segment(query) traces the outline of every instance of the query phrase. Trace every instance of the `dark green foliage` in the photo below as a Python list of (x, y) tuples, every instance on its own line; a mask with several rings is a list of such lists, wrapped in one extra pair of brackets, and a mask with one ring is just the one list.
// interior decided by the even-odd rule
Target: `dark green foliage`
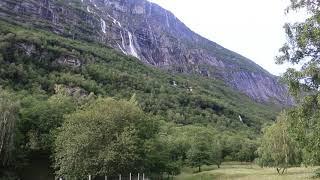
[[(96, 101), (65, 117), (65, 121), (60, 129), (58, 129), (57, 137), (55, 141), (55, 165), (57, 169), (57, 174), (61, 176), (76, 178), (84, 178), (89, 175), (98, 176), (124, 174), (130, 172), (143, 172), (149, 168), (157, 168), (161, 172), (166, 170), (158, 165), (145, 166), (143, 162), (151, 158), (143, 158), (147, 149), (144, 144), (156, 135), (157, 131), (156, 124), (148, 117), (131, 101), (117, 101), (110, 98), (104, 99), (98, 98)], [(165, 160), (166, 155), (156, 154), (160, 161)], [(158, 149), (157, 143), (150, 145)]]
[(172, 175), (176, 175), (180, 173), (180, 170), (182, 166), (182, 161), (179, 159), (175, 158), (175, 154), (172, 151), (174, 144), (160, 133), (158, 136), (161, 136), (146, 142), (146, 143), (144, 147), (145, 151), (146, 151), (144, 159), (145, 165), (146, 166), (145, 171), (152, 174), (159, 175), (164, 175), (164, 173), (166, 173)]
[(219, 133), (215, 128), (208, 126), (208, 127), (193, 125), (183, 126), (179, 127), (175, 125), (170, 123), (166, 123), (161, 126), (160, 137), (161, 144), (167, 144), (167, 152), (171, 158), (169, 162), (175, 162), (174, 167), (190, 166), (199, 168), (203, 165), (211, 165), (215, 164), (219, 167), (223, 160), (223, 144), (222, 133)]
[(211, 165), (216, 164), (219, 168), (222, 161), (222, 146), (221, 146), (219, 137), (215, 134), (214, 129), (209, 129), (211, 128), (206, 129), (198, 128), (192, 133), (194, 133), (191, 141), (190, 142), (190, 148), (187, 152), (187, 158), (188, 164), (192, 167), (198, 167), (200, 173), (201, 171), (201, 166), (204, 165)]
[(18, 180), (19, 178), (15, 173), (8, 171), (0, 171), (0, 180)]
[(222, 136), (223, 150), (223, 155), (226, 161), (227, 160), (232, 161), (247, 162), (251, 162), (256, 158), (255, 151), (256, 151), (258, 146), (256, 140), (242, 134), (226, 134)]
[(55, 95), (48, 98), (50, 99), (31, 96), (22, 99), (22, 103), (23, 107), (20, 112), (21, 119), (19, 124), (21, 132), (26, 135), (25, 140), (26, 148), (33, 150), (41, 150), (49, 152), (51, 151), (53, 139), (52, 132), (54, 130), (58, 127), (60, 127), (63, 121), (63, 116), (75, 110), (75, 104), (70, 97), (65, 96), (61, 95)]
[(18, 119), (19, 103), (18, 103), (16, 98), (10, 93), (4, 90), (0, 89), (0, 168), (3, 167), (14, 164), (14, 152), (16, 148), (15, 146), (16, 144), (15, 140), (18, 139), (14, 136), (16, 136), (16, 126)]
[(13, 180), (18, 178), (14, 172), (16, 168), (21, 165), (19, 161), (21, 157), (21, 151), (19, 148), (19, 144), (21, 140), (20, 135), (17, 130), (17, 126), (19, 119), (18, 115), (20, 104), (17, 97), (13, 94), (6, 90), (3, 90), (0, 86), (0, 180), (4, 179)]

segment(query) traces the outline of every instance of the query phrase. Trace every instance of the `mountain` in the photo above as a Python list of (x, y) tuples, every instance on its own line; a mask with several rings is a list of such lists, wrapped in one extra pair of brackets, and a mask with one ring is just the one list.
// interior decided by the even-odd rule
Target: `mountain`
[(285, 105), (293, 104), (291, 98), (287, 96), (287, 89), (279, 82), (278, 78), (272, 75), (252, 61), (215, 43), (200, 36), (192, 31), (180, 21), (170, 12), (153, 3), (143, 0), (70, 0), (66, 1), (54, 0), (2, 0), (0, 3), (0, 18), (9, 22), (36, 28), (46, 30), (65, 37), (92, 42), (98, 42), (106, 45), (126, 55), (134, 56), (144, 63), (173, 72), (192, 74), (197, 74), (214, 79), (222, 80), (232, 88), (246, 94), (250, 97), (259, 102), (270, 102)]
[[(99, 96), (104, 96), (124, 99), (128, 99), (135, 95), (140, 106), (145, 112), (159, 116), (168, 121), (183, 125), (192, 124), (211, 124), (222, 130), (234, 130), (238, 132), (243, 130), (257, 133), (264, 125), (274, 120), (279, 108), (273, 104), (266, 104), (255, 102), (247, 96), (231, 88), (220, 80), (191, 74), (171, 73), (145, 64), (131, 56), (127, 56), (103, 44), (75, 40), (57, 35), (51, 32), (36, 29), (28, 26), (16, 25), (0, 20), (0, 82), (1, 88), (5, 88), (29, 101), (31, 96), (36, 97), (40, 102), (62, 90), (68, 95), (76, 97), (81, 102), (82, 98), (92, 93)], [(22, 107), (33, 107), (27, 104), (22, 103)]]

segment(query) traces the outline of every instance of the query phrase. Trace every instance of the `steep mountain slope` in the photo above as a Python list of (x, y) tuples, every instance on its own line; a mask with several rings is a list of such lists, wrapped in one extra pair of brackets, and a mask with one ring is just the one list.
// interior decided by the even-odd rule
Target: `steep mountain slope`
[(75, 39), (79, 39), (103, 43), (114, 48), (127, 55), (135, 56), (143, 62), (158, 67), (182, 73), (195, 73), (215, 79), (221, 79), (230, 86), (244, 93), (258, 101), (265, 102), (273, 102), (283, 104), (292, 104), (291, 100), (287, 95), (287, 89), (279, 83), (277, 78), (266, 71), (248, 59), (200, 36), (189, 29), (171, 13), (157, 5), (144, 0), (70, 0), (66, 1), (52, 0), (2, 0), (0, 3), (0, 17), (8, 21), (20, 24), (28, 24), (34, 27), (45, 29), (61, 35)]
[(238, 133), (249, 132), (257, 133), (265, 123), (269, 123), (275, 119), (275, 115), (278, 110), (274, 107), (254, 102), (250, 98), (235, 91), (226, 86), (223, 82), (205, 77), (179, 74), (175, 75), (145, 65), (134, 58), (123, 55), (103, 45), (72, 40), (46, 32), (9, 24), (0, 20), (0, 86), (14, 90), (17, 94), (52, 95), (61, 87), (66, 89), (71, 94), (79, 96), (92, 92), (97, 95), (128, 99), (135, 93), (140, 106), (145, 112), (159, 116), (168, 121), (183, 125), (190, 124), (211, 124), (223, 131), (230, 130)]

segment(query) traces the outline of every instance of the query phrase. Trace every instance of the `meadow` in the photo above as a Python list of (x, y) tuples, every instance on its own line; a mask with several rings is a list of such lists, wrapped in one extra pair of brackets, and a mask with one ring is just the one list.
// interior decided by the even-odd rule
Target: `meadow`
[(315, 178), (315, 170), (320, 167), (301, 167), (289, 168), (286, 174), (282, 175), (278, 175), (274, 168), (262, 168), (254, 164), (248, 163), (237, 163), (231, 162), (233, 163), (223, 163), (220, 169), (215, 166), (204, 166), (202, 172), (196, 174), (196, 169), (189, 168), (185, 168), (181, 174), (174, 179), (177, 180), (213, 180), (211, 179), (218, 180), (292, 180), (313, 179), (320, 179), (320, 178)]

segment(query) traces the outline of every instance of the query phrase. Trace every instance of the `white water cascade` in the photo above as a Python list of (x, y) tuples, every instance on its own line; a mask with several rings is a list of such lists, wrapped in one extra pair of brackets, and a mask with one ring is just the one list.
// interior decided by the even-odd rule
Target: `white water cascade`
[(123, 54), (127, 55), (127, 54), (121, 46), (117, 43), (117, 44), (119, 48), (122, 52)]
[(242, 118), (240, 114), (239, 117), (240, 122), (244, 123)]
[(134, 46), (132, 35), (132, 33), (128, 31), (129, 41), (129, 46), (130, 54), (135, 57), (138, 58), (139, 58), (139, 57)]
[(121, 23), (113, 17), (111, 15), (107, 14), (107, 16), (113, 20), (113, 24), (117, 24), (120, 28), (122, 27)]
[(173, 86), (177, 86), (177, 85), (176, 81), (173, 81)]
[(106, 34), (106, 23), (101, 17), (101, 28), (103, 33)]
[(125, 47), (125, 43), (124, 38), (121, 31), (120, 30), (120, 34), (122, 43), (122, 48), (125, 49), (127, 49)]
[(166, 11), (165, 10), (166, 20), (167, 27), (170, 27), (168, 15), (168, 12)]
[(87, 6), (87, 12), (92, 13), (90, 10), (89, 6)]

